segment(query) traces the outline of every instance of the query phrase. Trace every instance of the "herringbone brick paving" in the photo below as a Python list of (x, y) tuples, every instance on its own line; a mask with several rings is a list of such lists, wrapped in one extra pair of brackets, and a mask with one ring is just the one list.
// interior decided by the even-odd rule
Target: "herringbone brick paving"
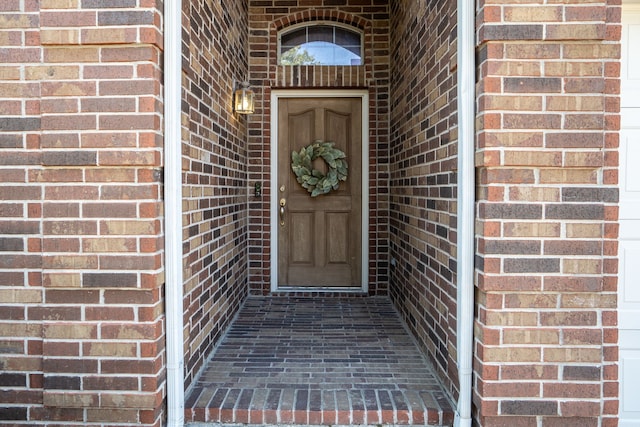
[(389, 300), (385, 298), (345, 298), (251, 297), (245, 304), (187, 399), (185, 415), (187, 422), (221, 424), (239, 424), (276, 425), (280, 424), (345, 425), (389, 424), (402, 425), (451, 425), (454, 412), (445, 393), (401, 322)]

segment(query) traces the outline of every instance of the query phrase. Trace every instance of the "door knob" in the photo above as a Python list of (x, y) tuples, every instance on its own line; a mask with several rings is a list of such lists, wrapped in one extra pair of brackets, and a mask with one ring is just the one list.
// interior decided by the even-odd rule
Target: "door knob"
[(282, 226), (286, 225), (285, 224), (284, 218), (285, 212), (286, 199), (285, 198), (281, 198), (279, 202), (279, 206), (280, 224)]

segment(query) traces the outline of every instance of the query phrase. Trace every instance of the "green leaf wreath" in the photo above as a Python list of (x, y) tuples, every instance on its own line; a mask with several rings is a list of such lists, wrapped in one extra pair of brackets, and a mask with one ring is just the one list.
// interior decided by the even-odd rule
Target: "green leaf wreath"
[[(313, 197), (330, 192), (339, 188), (339, 182), (347, 180), (348, 165), (346, 159), (346, 154), (342, 151), (334, 147), (335, 143), (331, 142), (316, 141), (305, 147), (301, 148), (299, 152), (292, 151), (292, 169), (296, 176), (298, 181)], [(326, 175), (316, 169), (312, 169), (312, 162), (318, 158), (322, 158), (326, 163), (329, 169)]]

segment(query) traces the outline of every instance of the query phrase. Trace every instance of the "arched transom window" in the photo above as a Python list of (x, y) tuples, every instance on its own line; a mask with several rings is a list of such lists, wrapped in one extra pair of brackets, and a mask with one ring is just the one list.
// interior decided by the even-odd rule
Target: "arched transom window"
[(283, 65), (336, 65), (357, 66), (363, 63), (362, 33), (352, 28), (331, 23), (321, 22), (314, 22), (292, 26), (281, 31), (278, 36), (278, 64)]

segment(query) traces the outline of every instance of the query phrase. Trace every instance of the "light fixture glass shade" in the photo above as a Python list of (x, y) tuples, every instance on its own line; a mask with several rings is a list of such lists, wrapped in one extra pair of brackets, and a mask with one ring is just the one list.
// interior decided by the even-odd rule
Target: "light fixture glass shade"
[(236, 90), (234, 96), (234, 108), (235, 112), (242, 114), (252, 114), (254, 111), (254, 92), (247, 87), (243, 87)]

